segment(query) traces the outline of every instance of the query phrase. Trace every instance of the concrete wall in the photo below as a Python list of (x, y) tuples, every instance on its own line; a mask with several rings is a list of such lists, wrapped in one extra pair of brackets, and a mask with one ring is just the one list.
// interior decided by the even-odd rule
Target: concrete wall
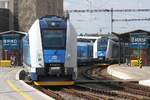
[(63, 16), (63, 0), (18, 0), (18, 7), (19, 11), (18, 9), (19, 14), (18, 12), (19, 26), (19, 30), (22, 31), (28, 32), (29, 29), (33, 23), (36, 19), (46, 15), (58, 15)]
[(36, 5), (36, 0), (18, 0), (18, 5), (19, 3), (18, 7), (19, 11), (18, 9), (19, 15), (18, 13), (19, 26), (19, 30), (22, 31), (26, 31), (27, 33), (27, 31), (33, 22), (36, 18), (36, 8), (35, 3)]
[[(56, 15), (63, 16), (63, 0), (0, 0), (0, 6), (1, 8), (5, 8), (9, 10), (9, 12), (7, 11), (8, 14), (6, 14), (6, 12), (1, 13), (0, 17), (4, 17), (2, 18), (0, 18), (5, 20), (5, 23), (1, 19), (0, 23), (4, 23), (0, 25), (0, 31), (16, 30), (28, 32), (29, 29), (33, 23), (36, 19), (46, 15)], [(9, 27), (7, 29), (6, 26)], [(6, 25), (6, 22), (8, 24)], [(4, 28), (3, 30), (1, 29)], [(4, 18), (5, 17), (7, 18)]]
[(63, 0), (45, 0), (45, 2), (42, 1), (44, 0), (37, 0), (37, 5), (35, 6), (39, 7), (37, 9), (37, 16), (42, 17), (40, 16), (47, 15), (55, 15), (62, 16), (63, 14)]
[(14, 0), (13, 5), (14, 3), (14, 8), (13, 6), (14, 10), (13, 14), (14, 16), (14, 30), (19, 30), (18, 15), (18, 9), (19, 11), (18, 6), (18, 0)]
[(9, 17), (9, 30), (13, 30), (14, 28), (14, 0), (9, 0), (9, 7), (8, 8), (10, 12)]

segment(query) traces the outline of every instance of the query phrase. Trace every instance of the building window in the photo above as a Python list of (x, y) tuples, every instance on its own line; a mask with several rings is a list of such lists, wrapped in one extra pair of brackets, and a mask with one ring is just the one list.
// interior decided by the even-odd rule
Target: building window
[(8, 1), (0, 1), (0, 8), (8, 8)]

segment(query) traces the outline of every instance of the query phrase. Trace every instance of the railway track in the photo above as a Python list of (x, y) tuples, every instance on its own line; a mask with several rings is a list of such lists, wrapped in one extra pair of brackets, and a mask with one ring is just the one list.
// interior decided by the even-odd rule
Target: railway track
[(39, 90), (48, 95), (49, 96), (50, 96), (55, 99), (58, 100), (63, 100), (63, 99), (61, 95), (49, 89), (41, 88)]
[(72, 100), (74, 99), (79, 100), (77, 99), (82, 100), (109, 100), (107, 99), (115, 100), (117, 99), (122, 100), (138, 100), (142, 99), (128, 94), (116, 92), (116, 91), (103, 90), (99, 89), (95, 89), (84, 86), (75, 86), (73, 87), (69, 87), (63, 88), (60, 90), (52, 90), (49, 88), (45, 89), (45, 88), (43, 89), (42, 87), (41, 91), (50, 96), (56, 99), (57, 100), (66, 100), (70, 99)]
[[(145, 86), (142, 86), (136, 83), (129, 82), (117, 81), (116, 82), (114, 81), (110, 82), (106, 82), (98, 84), (100, 85), (105, 85), (111, 87), (113, 88), (111, 89), (115, 89), (115, 92), (117, 92), (125, 94), (125, 93), (129, 95), (131, 95), (135, 97), (137, 97), (137, 99), (150, 100), (150, 88)], [(86, 73), (85, 71), (84, 76), (88, 77), (89, 79), (98, 80), (114, 80), (114, 78), (112, 78), (109, 76), (102, 74), (101, 75), (103, 68), (104, 70), (104, 67), (100, 68), (101, 67), (94, 67), (91, 69), (86, 70)]]
[(97, 95), (91, 93), (88, 91), (78, 90), (73, 87), (66, 87), (65, 89), (63, 86), (61, 90), (57, 90), (56, 88), (56, 90), (48, 88), (47, 89), (43, 88), (40, 89), (41, 91), (57, 100), (69, 100), (67, 99), (71, 100), (75, 100), (73, 99), (78, 100), (100, 100), (100, 97), (101, 99), (102, 100), (106, 100), (104, 99), (103, 99), (99, 96), (95, 96)]
[[(38, 89), (51, 97), (55, 98), (57, 100), (150, 100), (150, 88), (149, 88), (145, 86), (141, 86), (135, 83), (126, 82), (120, 81), (112, 81), (107, 82), (108, 81), (104, 82), (100, 82), (99, 84), (78, 84), (74, 86), (59, 87), (59, 90), (58, 87), (37, 87)], [(107, 79), (107, 75), (100, 75), (102, 74), (94, 75), (101, 72), (104, 68), (100, 69), (97, 67), (93, 67), (93, 69), (90, 69), (89, 66), (87, 70), (84, 70), (83, 76), (89, 79), (90, 80), (114, 80), (109, 77)]]

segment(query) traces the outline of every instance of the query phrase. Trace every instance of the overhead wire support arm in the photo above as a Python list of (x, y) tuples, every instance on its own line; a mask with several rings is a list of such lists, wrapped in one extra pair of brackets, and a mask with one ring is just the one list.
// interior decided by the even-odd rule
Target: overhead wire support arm
[(117, 12), (150, 12), (150, 9), (115, 9), (112, 11)]
[(121, 22), (125, 21), (123, 22), (132, 21), (150, 21), (150, 18), (142, 18), (144, 19), (140, 18), (142, 19), (114, 19), (112, 20), (116, 22), (119, 21), (117, 22), (123, 21)]
[[(91, 13), (104, 12), (111, 12), (111, 9), (87, 9), (83, 10), (65, 10), (68, 11), (70, 13), (83, 13), (87, 12)], [(150, 9), (113, 9), (113, 12), (150, 12)]]

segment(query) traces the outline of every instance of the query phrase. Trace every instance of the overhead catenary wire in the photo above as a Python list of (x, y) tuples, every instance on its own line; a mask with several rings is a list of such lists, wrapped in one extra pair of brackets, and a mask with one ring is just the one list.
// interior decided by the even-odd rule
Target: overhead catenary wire
[(114, 19), (111, 21), (150, 21), (150, 18), (142, 18), (144, 19), (140, 18), (142, 19)]
[[(150, 9), (87, 9), (83, 10), (66, 10), (67, 12), (72, 13), (88, 13), (86, 12), (91, 13), (105, 12), (150, 12)], [(115, 22), (122, 21), (122, 22), (125, 21), (123, 22), (127, 21), (125, 22), (130, 21), (150, 21), (150, 18), (140, 18), (138, 19), (112, 19), (112, 23), (113, 22), (117, 21)]]
[[(84, 13), (88, 12), (91, 13), (104, 12), (111, 12), (111, 9), (87, 9), (83, 10), (66, 10), (67, 12), (72, 13), (81, 13), (79, 12)], [(150, 12), (150, 9), (113, 9), (113, 12)]]
[[(112, 33), (113, 31), (113, 23), (118, 22), (127, 22), (125, 23), (129, 22), (133, 22), (135, 21), (139, 22), (143, 22), (141, 21), (146, 22), (146, 21), (149, 22), (150, 20), (150, 16), (148, 15), (146, 19), (146, 16), (137, 16), (137, 15), (139, 11), (140, 15), (144, 13), (145, 14), (149, 14), (150, 12), (150, 8), (142, 9), (144, 8), (140, 9), (142, 8), (137, 9), (139, 8), (135, 9), (134, 8), (132, 9), (127, 9), (129, 8), (125, 9), (107, 9), (103, 8), (105, 9), (98, 9), (100, 8), (96, 9), (92, 8), (94, 9), (89, 8), (91, 9), (79, 9), (65, 10), (67, 11), (71, 14), (76, 14), (74, 13), (79, 14), (86, 14), (88, 13), (93, 14), (91, 13), (95, 14), (99, 14), (104, 13), (110, 14), (113, 13), (113, 18), (111, 18), (111, 25), (112, 23), (111, 28)], [(122, 13), (124, 14), (122, 16), (126, 15), (126, 14), (134, 16), (131, 18), (131, 16), (127, 16), (126, 18), (118, 18), (121, 16), (117, 17), (116, 18), (116, 13), (117, 15)]]

